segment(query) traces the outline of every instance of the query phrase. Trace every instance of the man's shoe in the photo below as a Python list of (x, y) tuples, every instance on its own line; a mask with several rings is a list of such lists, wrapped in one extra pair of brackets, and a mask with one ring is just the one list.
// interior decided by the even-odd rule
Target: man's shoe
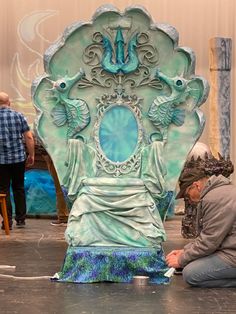
[(56, 220), (57, 221), (52, 221), (50, 224), (53, 226), (66, 226), (67, 224), (67, 222), (66, 221)]
[(183, 268), (176, 268), (174, 272), (174, 275), (182, 275)]
[(25, 221), (21, 220), (19, 221), (17, 221), (16, 224), (17, 228), (24, 228), (25, 226)]
[[(1, 228), (3, 230), (5, 230), (5, 227), (3, 222)], [(9, 229), (12, 230), (12, 225), (9, 224)]]

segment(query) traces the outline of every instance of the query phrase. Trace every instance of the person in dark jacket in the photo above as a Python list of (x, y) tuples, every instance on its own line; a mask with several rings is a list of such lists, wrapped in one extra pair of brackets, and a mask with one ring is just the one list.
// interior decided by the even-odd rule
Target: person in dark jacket
[(205, 173), (198, 169), (193, 169), (182, 174), (179, 181), (180, 190), (176, 197), (179, 198), (187, 197), (190, 201), (198, 203), (199, 219), (200, 234), (194, 241), (188, 244), (182, 250), (175, 250), (171, 252), (166, 256), (166, 260), (169, 267), (179, 268), (183, 268), (183, 279), (192, 286), (205, 287), (236, 287), (236, 187), (231, 184), (230, 180), (221, 175), (217, 176), (206, 177)]

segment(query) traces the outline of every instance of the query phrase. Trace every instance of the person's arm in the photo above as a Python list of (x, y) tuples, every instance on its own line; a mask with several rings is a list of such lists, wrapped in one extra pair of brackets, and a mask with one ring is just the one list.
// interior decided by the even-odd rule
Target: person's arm
[(34, 147), (34, 139), (31, 131), (27, 131), (23, 133), (23, 134), (25, 141), (28, 153), (28, 156), (26, 161), (26, 165), (28, 166), (32, 166), (34, 163), (35, 150)]

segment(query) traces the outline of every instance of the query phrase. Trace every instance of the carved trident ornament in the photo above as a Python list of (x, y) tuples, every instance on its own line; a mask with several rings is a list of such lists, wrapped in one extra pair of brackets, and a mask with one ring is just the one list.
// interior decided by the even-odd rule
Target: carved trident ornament
[(112, 45), (108, 37), (103, 36), (102, 38), (104, 51), (101, 63), (104, 70), (111, 73), (116, 74), (119, 72), (126, 74), (130, 73), (136, 70), (139, 65), (139, 61), (136, 49), (137, 45), (137, 38), (138, 34), (136, 33), (130, 40), (128, 44), (127, 55), (125, 59), (125, 55), (124, 46), (125, 44), (123, 36), (122, 29), (119, 27), (117, 30), (115, 42), (114, 43), (116, 47), (116, 63), (113, 62), (113, 50)]

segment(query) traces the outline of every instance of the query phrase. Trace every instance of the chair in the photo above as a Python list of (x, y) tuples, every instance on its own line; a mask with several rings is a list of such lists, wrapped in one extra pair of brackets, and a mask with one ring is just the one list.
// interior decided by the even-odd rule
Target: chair
[[(53, 160), (60, 182), (66, 189), (70, 199), (73, 203), (66, 232), (66, 238), (69, 246), (61, 280), (79, 282), (109, 281), (130, 282), (133, 275), (145, 274), (151, 277), (153, 283), (164, 279), (163, 274), (166, 267), (161, 244), (165, 239), (165, 232), (162, 222), (173, 203), (176, 183), (187, 154), (202, 132), (204, 125), (204, 118), (199, 108), (208, 95), (208, 85), (204, 79), (194, 75), (194, 54), (189, 48), (177, 47), (178, 34), (173, 27), (166, 25), (154, 25), (146, 11), (138, 7), (129, 8), (123, 13), (106, 6), (97, 10), (92, 23), (78, 23), (67, 29), (61, 39), (46, 51), (44, 59), (46, 74), (35, 80), (32, 87), (33, 98), (38, 116), (36, 126), (37, 134)], [(86, 267), (88, 277), (84, 276)]]
[(0, 194), (0, 200), (1, 210), (3, 218), (3, 219), (5, 230), (6, 235), (10, 235), (9, 223), (8, 219), (6, 203), (6, 194)]

